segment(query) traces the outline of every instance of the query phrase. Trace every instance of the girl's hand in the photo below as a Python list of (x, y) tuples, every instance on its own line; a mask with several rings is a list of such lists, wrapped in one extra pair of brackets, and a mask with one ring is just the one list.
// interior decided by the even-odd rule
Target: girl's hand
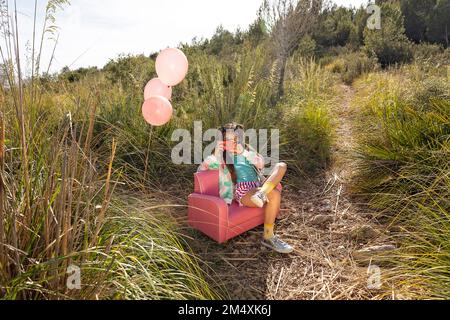
[(240, 155), (241, 154), (244, 152), (244, 146), (243, 148), (242, 144), (238, 143), (236, 146), (234, 151), (238, 154)]
[(224, 150), (224, 143), (223, 141), (219, 141), (216, 146), (214, 154), (217, 159), (222, 159)]

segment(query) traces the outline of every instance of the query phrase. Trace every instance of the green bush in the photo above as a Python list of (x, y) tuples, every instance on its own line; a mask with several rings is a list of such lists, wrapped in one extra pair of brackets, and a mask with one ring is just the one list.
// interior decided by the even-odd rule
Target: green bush
[(296, 51), (296, 54), (298, 54), (303, 57), (310, 58), (314, 56), (315, 54), (316, 46), (317, 48), (316, 43), (314, 39), (313, 39), (309, 36), (305, 36), (300, 42), (298, 47)]
[(74, 82), (80, 81), (80, 79), (85, 78), (85, 77), (93, 74), (97, 74), (99, 71), (97, 67), (81, 68), (71, 71), (68, 67), (64, 67), (61, 71), (62, 72), (58, 75), (58, 79), (63, 81)]
[(329, 111), (325, 106), (319, 106), (312, 103), (301, 108), (298, 113), (287, 125), (291, 133), (284, 133), (288, 140), (289, 145), (296, 145), (288, 150), (289, 158), (293, 160), (293, 164), (295, 169), (304, 174), (310, 174), (317, 170), (326, 168), (330, 160), (330, 153), (332, 132), (331, 117)]
[(441, 75), (445, 75), (447, 72), (446, 66), (448, 65), (448, 61), (450, 61), (450, 47), (446, 49), (441, 45), (422, 43), (413, 46), (414, 63), (418, 66), (423, 73), (429, 73), (433, 71), (439, 70)]
[(378, 64), (376, 58), (372, 58), (368, 56), (363, 52), (353, 52), (340, 56), (331, 63), (325, 67), (333, 73), (339, 73), (343, 82), (347, 84), (351, 84), (355, 79), (364, 74), (373, 71), (377, 70)]
[[(283, 113), (283, 123), (285, 123), (281, 129), (283, 157), (296, 172), (303, 174), (310, 174), (327, 166), (330, 160), (330, 151), (333, 134), (330, 106), (334, 103), (333, 98), (332, 76), (328, 71), (312, 60), (301, 59), (300, 61), (293, 60), (289, 65), (291, 79), (288, 83), (286, 99), (280, 103), (279, 108)], [(289, 148), (283, 146), (288, 144)]]
[(175, 232), (182, 227), (164, 211), (164, 205), (159, 210), (156, 205), (152, 210), (144, 209), (148, 204), (127, 196), (125, 201), (116, 198), (114, 211), (106, 222), (102, 235), (103, 241), (102, 245), (109, 249), (103, 258), (102, 266), (110, 268), (108, 272), (101, 276), (98, 267), (98, 261), (88, 262), (83, 271), (91, 276), (95, 276), (103, 280), (101, 294), (103, 299), (156, 300), (161, 299), (193, 300), (220, 299), (220, 294), (212, 289), (210, 285), (219, 286), (213, 279), (203, 271), (204, 266), (199, 259), (190, 249), (183, 235)]
[(381, 30), (372, 30), (365, 28), (364, 35), (365, 49), (368, 54), (377, 58), (383, 68), (392, 64), (411, 62), (412, 54), (411, 44), (405, 34), (405, 30), (403, 24), (403, 17), (401, 12), (397, 5), (391, 4), (384, 4), (381, 6), (382, 20)]
[(131, 55), (120, 55), (119, 57), (109, 62), (104, 66), (103, 70), (106, 74), (108, 79), (113, 83), (119, 83), (126, 89), (131, 89), (139, 91), (142, 89), (155, 73), (154, 61), (150, 58), (143, 55), (139, 55), (135, 56)]
[(450, 93), (448, 84), (444, 83), (441, 78), (433, 77), (429, 77), (423, 81), (414, 94), (413, 93), (412, 104), (417, 108), (426, 108), (425, 112), (431, 107), (430, 103), (434, 100), (450, 100)]
[(343, 46), (349, 42), (357, 42), (357, 26), (353, 23), (354, 14), (353, 10), (348, 8), (340, 7), (334, 7), (324, 9), (319, 18), (319, 22), (313, 33), (313, 38), (319, 45), (324, 47)]
[(422, 61), (425, 60), (434, 58), (437, 56), (441, 55), (444, 51), (444, 50), (443, 46), (435, 44), (423, 43), (419, 43), (421, 44), (416, 44), (412, 46), (414, 60)]

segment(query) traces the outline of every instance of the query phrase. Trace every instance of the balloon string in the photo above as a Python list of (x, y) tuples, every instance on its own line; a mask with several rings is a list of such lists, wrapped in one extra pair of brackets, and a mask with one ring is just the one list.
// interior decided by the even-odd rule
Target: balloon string
[(153, 126), (150, 126), (149, 138), (147, 148), (145, 164), (144, 175), (144, 186), (147, 179), (148, 167), (149, 161), (149, 157), (151, 145), (153, 132)]

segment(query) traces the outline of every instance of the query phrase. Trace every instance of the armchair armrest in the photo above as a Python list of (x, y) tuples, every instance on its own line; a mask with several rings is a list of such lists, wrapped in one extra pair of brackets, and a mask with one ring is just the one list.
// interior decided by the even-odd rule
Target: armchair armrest
[(228, 225), (228, 206), (224, 200), (218, 197), (195, 193), (194, 193), (188, 196), (188, 221), (190, 226), (199, 230), (200, 230), (212, 238), (220, 242), (224, 241), (226, 234), (226, 229)]

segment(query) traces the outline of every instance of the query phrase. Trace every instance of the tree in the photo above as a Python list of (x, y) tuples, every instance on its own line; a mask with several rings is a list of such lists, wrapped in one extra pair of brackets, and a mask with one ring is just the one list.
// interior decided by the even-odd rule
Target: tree
[(255, 47), (259, 44), (265, 39), (266, 39), (267, 33), (266, 27), (264, 21), (260, 18), (258, 16), (258, 19), (252, 23), (249, 27), (249, 29), (246, 34), (245, 38), (251, 43), (253, 47)]
[(420, 1), (412, 0), (401, 0), (401, 9), (405, 19), (405, 28), (407, 37), (417, 43), (425, 41), (436, 43), (440, 43), (448, 46), (449, 40), (448, 27), (448, 23), (450, 15), (450, 0), (424, 0)]
[(243, 41), (242, 38), (242, 33), (238, 29), (235, 34), (223, 28), (223, 26), (219, 25), (216, 30), (215, 33), (209, 42), (208, 49), (211, 54), (219, 56), (220, 54), (226, 55), (230, 51), (235, 49), (235, 47), (241, 45)]
[(324, 11), (320, 14), (318, 25), (313, 37), (319, 45), (326, 47), (339, 45), (340, 46), (345, 46), (348, 42), (351, 36), (356, 37), (357, 30), (353, 22), (353, 10), (347, 8), (334, 6)]
[(353, 19), (353, 21), (355, 25), (355, 32), (356, 30), (355, 40), (358, 45), (363, 45), (364, 43), (364, 31), (367, 25), (367, 20), (369, 16), (369, 15), (366, 10), (366, 8), (361, 6), (359, 9), (357, 9)]
[(277, 96), (280, 97), (284, 94), (284, 80), (287, 60), (296, 48), (304, 36), (310, 34), (316, 23), (322, 7), (323, 0), (265, 0), (260, 9), (259, 14), (263, 19), (270, 34), (272, 53), (278, 64), (278, 81)]
[(436, 4), (430, 14), (429, 19), (427, 34), (427, 39), (432, 42), (444, 44), (448, 47), (449, 43), (449, 32), (450, 10), (450, 0), (438, 0)]
[[(79, 81), (89, 75), (95, 74), (99, 71), (97, 67), (90, 67), (86, 68), (82, 67), (72, 71), (68, 66), (64, 66), (58, 76), (59, 81), (60, 80), (64, 80), (70, 82), (75, 82)], [(43, 81), (46, 79), (43, 77), (41, 77), (41, 81)]]
[(412, 53), (411, 44), (405, 34), (405, 31), (402, 13), (397, 5), (386, 3), (381, 6), (382, 20), (382, 26), (381, 30), (371, 30), (367, 28), (365, 29), (364, 34), (365, 48), (369, 55), (376, 56), (381, 65), (385, 67), (391, 64), (406, 62), (410, 61), (412, 57)]
[(155, 75), (154, 61), (150, 58), (143, 55), (125, 55), (121, 54), (115, 59), (108, 62), (102, 69), (105, 73), (107, 78), (113, 83), (121, 83), (126, 88), (132, 87), (137, 88), (143, 88), (147, 81)]
[(430, 14), (436, 4), (436, 0), (424, 0), (420, 1), (412, 0), (401, 0), (401, 9), (404, 16), (405, 31), (408, 38), (417, 43), (419, 43), (426, 40), (426, 36)]

